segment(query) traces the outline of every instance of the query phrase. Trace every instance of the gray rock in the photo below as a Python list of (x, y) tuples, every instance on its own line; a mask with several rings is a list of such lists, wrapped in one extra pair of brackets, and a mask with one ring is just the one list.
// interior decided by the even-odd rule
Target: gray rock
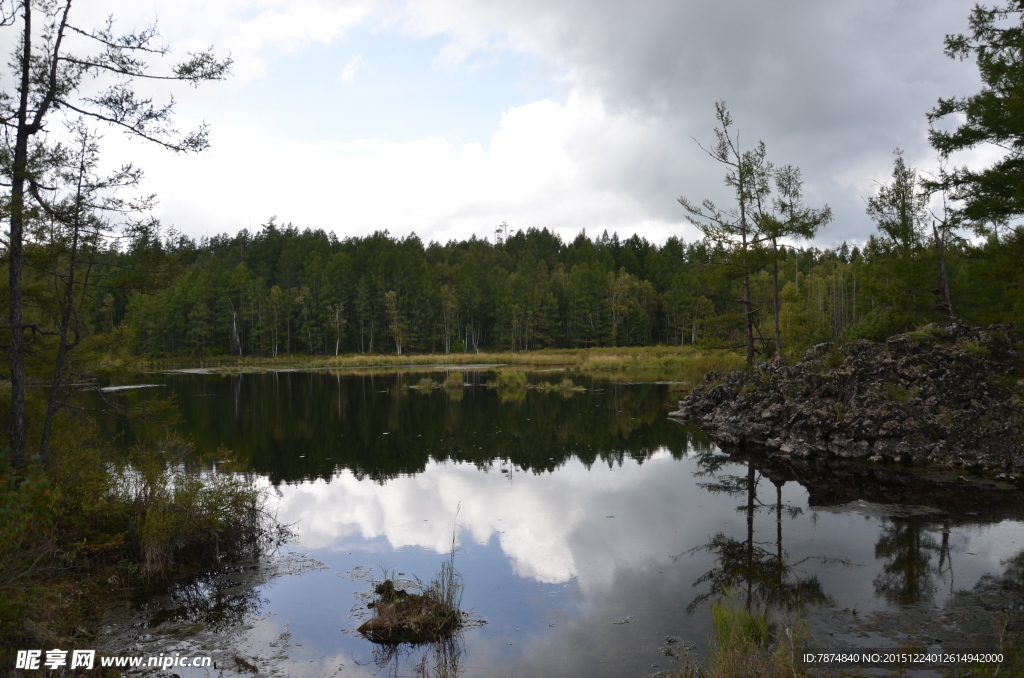
[(878, 343), (863, 340), (844, 345), (820, 344), (809, 349), (794, 367), (775, 361), (761, 364), (747, 372), (707, 373), (703, 385), (692, 392), (670, 416), (699, 421), (726, 451), (744, 446), (759, 446), (792, 459), (809, 459), (819, 454), (850, 459), (895, 460), (903, 464), (953, 466), (971, 471), (1024, 472), (1024, 411), (1018, 393), (1024, 386), (1024, 341), (1011, 326), (994, 326), (985, 330), (956, 323), (931, 326)]

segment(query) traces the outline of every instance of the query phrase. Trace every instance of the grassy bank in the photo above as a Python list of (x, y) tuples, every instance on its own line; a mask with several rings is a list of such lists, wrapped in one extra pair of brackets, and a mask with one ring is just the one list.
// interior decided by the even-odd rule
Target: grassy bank
[(465, 353), (401, 355), (353, 354), (339, 356), (291, 355), (274, 358), (221, 356), (213, 358), (181, 358), (153, 360), (140, 357), (107, 360), (100, 365), (100, 369), (111, 372), (132, 372), (190, 368), (199, 368), (220, 371), (258, 371), (293, 368), (308, 369), (326, 369), (335, 372), (348, 372), (412, 370), (444, 366), (498, 365), (529, 370), (562, 369), (586, 374), (613, 378), (678, 380), (698, 384), (709, 369), (722, 373), (743, 368), (743, 357), (734, 351), (722, 349), (703, 349), (690, 346), (656, 346), (652, 347), (613, 347), (578, 349), (551, 349), (523, 352)]
[(115, 460), (86, 414), (64, 412), (59, 418), (51, 457), (45, 469), (36, 457), (24, 473), (16, 473), (9, 463), (9, 449), (0, 448), (0, 676), (12, 669), (17, 649), (93, 646), (104, 609), (126, 602), (133, 593), (149, 590), (229, 560), (258, 555), (275, 546), (287, 534), (267, 512), (265, 491), (237, 468), (228, 449), (218, 449), (206, 459), (198, 458), (189, 442), (170, 436), (148, 445), (139, 445)]

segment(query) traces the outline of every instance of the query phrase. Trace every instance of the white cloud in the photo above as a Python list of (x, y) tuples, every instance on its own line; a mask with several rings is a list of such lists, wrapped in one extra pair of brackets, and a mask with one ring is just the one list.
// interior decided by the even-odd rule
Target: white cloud
[[(814, 204), (831, 203), (838, 219), (821, 233), (820, 240), (863, 239), (872, 229), (862, 205), (874, 182), (888, 177), (890, 152), (898, 145), (922, 169), (931, 164), (924, 116), (938, 98), (977, 91), (974, 64), (953, 62), (942, 55), (942, 36), (965, 29), (967, 9), (955, 0), (910, 0), (897, 6), (877, 0), (840, 6), (799, 0), (779, 8), (748, 0), (719, 4), (577, 0), (498, 3), (481, 0), (225, 0), (213, 3), (190, 0), (163, 6), (106, 1), (75, 9), (77, 24), (94, 26), (110, 11), (127, 27), (157, 18), (175, 54), (212, 45), (235, 60), (234, 77), (225, 85), (174, 92), (197, 120), (204, 114), (214, 127), (214, 150), (205, 157), (181, 159), (145, 151), (132, 154), (148, 172), (163, 201), (160, 215), (192, 235), (235, 230), (276, 214), (297, 224), (359, 235), (380, 228), (442, 240), (488, 234), (502, 219), (517, 227), (547, 226), (570, 238), (583, 227), (592, 233), (607, 229), (662, 240), (670, 233), (695, 238), (674, 198), (728, 200), (721, 167), (699, 152), (692, 140), (710, 141), (714, 100), (727, 100), (745, 140), (765, 139), (772, 161), (800, 165)], [(457, 142), (458, 125), (409, 137), (384, 131), (375, 139), (346, 139), (338, 126), (306, 127), (297, 136), (304, 106), (325, 106), (314, 66), (329, 66), (326, 77), (352, 83), (372, 59), (375, 72), (388, 69), (386, 58), (361, 46), (340, 56), (346, 39), (356, 35), (437, 43), (434, 64), (454, 73), (512, 63), (525, 53), (538, 60), (534, 75), (561, 89), (556, 101), (523, 95), (518, 105), (498, 110), (480, 106), (469, 89), (459, 95), (495, 130), (489, 140), (474, 145)], [(298, 64), (297, 54), (309, 57), (289, 81), (296, 86), (288, 98), (255, 89), (279, 58)], [(433, 92), (399, 83), (388, 94), (389, 112), (416, 117), (419, 99)], [(519, 86), (504, 72), (502, 86)]]
[[(642, 465), (629, 460), (613, 469), (598, 464), (589, 469), (574, 459), (554, 474), (533, 475), (523, 482), (511, 482), (493, 463), (485, 474), (472, 464), (430, 462), (424, 472), (412, 477), (395, 478), (382, 486), (358, 480), (345, 470), (328, 482), (320, 481), (282, 488), (283, 496), (277, 514), (286, 523), (297, 522), (301, 545), (305, 548), (351, 550), (365, 541), (385, 537), (393, 550), (413, 546), (445, 553), (451, 545), (453, 524), (456, 519), (463, 535), (482, 545), (496, 537), (516, 575), (547, 583), (563, 583), (576, 576), (584, 592), (609, 585), (617, 574), (665, 560), (679, 551), (679, 515), (693, 516), (684, 531), (700, 540), (722, 522), (720, 517), (703, 522), (694, 514), (698, 502), (709, 502), (707, 495), (677, 492), (691, 472), (690, 464), (675, 462), (667, 452), (656, 455)], [(338, 507), (324, 512), (323, 506)]]
[[(435, 136), (402, 143), (378, 139), (338, 142), (303, 143), (280, 138), (257, 129), (220, 124), (213, 128), (212, 150), (197, 157), (170, 157), (154, 149), (139, 148), (153, 190), (160, 191), (159, 217), (194, 237), (258, 225), (273, 215), (302, 227), (323, 228), (344, 235), (361, 235), (385, 228), (398, 236), (415, 230), (424, 239), (464, 238), (473, 232), (485, 237), (504, 219), (514, 228), (548, 227), (571, 239), (580, 229), (638, 231), (656, 239), (687, 232), (682, 223), (650, 216), (632, 192), (615, 182), (616, 172), (633, 172), (635, 182), (641, 181), (649, 157), (642, 145), (631, 149), (632, 141), (650, 134), (639, 121), (623, 115), (612, 116), (597, 102), (573, 93), (565, 104), (542, 100), (505, 111), (489, 144), (458, 143)], [(676, 196), (666, 191), (660, 198), (670, 203)], [(165, 191), (165, 186), (187, 186), (187, 190)]]
[(350, 84), (354, 82), (359, 72), (368, 68), (368, 64), (365, 58), (360, 55), (355, 55), (347, 62), (338, 79), (345, 84)]

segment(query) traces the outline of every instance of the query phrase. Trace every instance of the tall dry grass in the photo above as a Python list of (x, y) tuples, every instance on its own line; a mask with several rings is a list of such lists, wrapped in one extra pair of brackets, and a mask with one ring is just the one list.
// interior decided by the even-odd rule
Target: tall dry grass
[(133, 364), (135, 369), (173, 369), (185, 367), (200, 367), (226, 373), (241, 372), (260, 372), (280, 368), (324, 369), (336, 374), (390, 373), (403, 370), (438, 369), (454, 365), (464, 366), (473, 365), (499, 366), (524, 370), (539, 369), (558, 369), (617, 380), (671, 380), (695, 386), (701, 382), (705, 373), (711, 370), (721, 373), (744, 369), (744, 357), (734, 351), (723, 349), (706, 349), (689, 346), (649, 346), (645, 347), (611, 347), (571, 349), (546, 349), (524, 352), (511, 352), (398, 355), (284, 356), (276, 358), (251, 358), (221, 357), (212, 359), (145, 361)]

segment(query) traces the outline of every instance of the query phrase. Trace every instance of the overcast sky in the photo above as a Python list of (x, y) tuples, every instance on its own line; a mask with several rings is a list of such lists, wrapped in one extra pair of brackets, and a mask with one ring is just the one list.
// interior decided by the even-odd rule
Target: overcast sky
[(802, 168), (808, 205), (831, 205), (837, 218), (817, 238), (819, 246), (865, 240), (874, 228), (864, 213), (864, 199), (890, 174), (896, 146), (922, 169), (934, 166), (925, 117), (940, 96), (970, 95), (980, 87), (974, 62), (956, 62), (942, 55), (944, 34), (966, 31), (970, 2), (947, 0), (862, 0), (855, 2), (725, 0), (716, 3), (658, 0), (393, 0), (182, 0), (160, 4), (135, 1), (76, 5), (78, 25), (93, 25), (111, 12), (125, 29), (157, 19), (166, 42), (176, 54), (211, 45), (236, 63), (227, 82), (174, 89), (182, 128), (204, 120), (212, 126), (210, 151), (189, 158), (122, 141), (107, 131), (108, 157), (130, 157), (146, 170), (147, 188), (159, 194), (158, 218), (192, 237), (257, 228), (274, 214), (280, 222), (335, 231), (341, 238), (386, 229), (398, 237), (415, 231), (424, 241), (489, 236), (503, 219), (513, 229), (544, 226), (571, 240), (579, 231), (637, 233), (659, 243), (674, 234), (691, 241), (700, 236), (685, 220), (678, 196), (728, 202), (722, 168), (696, 146), (713, 140), (715, 101), (726, 100), (745, 146), (764, 140), (771, 161)]

